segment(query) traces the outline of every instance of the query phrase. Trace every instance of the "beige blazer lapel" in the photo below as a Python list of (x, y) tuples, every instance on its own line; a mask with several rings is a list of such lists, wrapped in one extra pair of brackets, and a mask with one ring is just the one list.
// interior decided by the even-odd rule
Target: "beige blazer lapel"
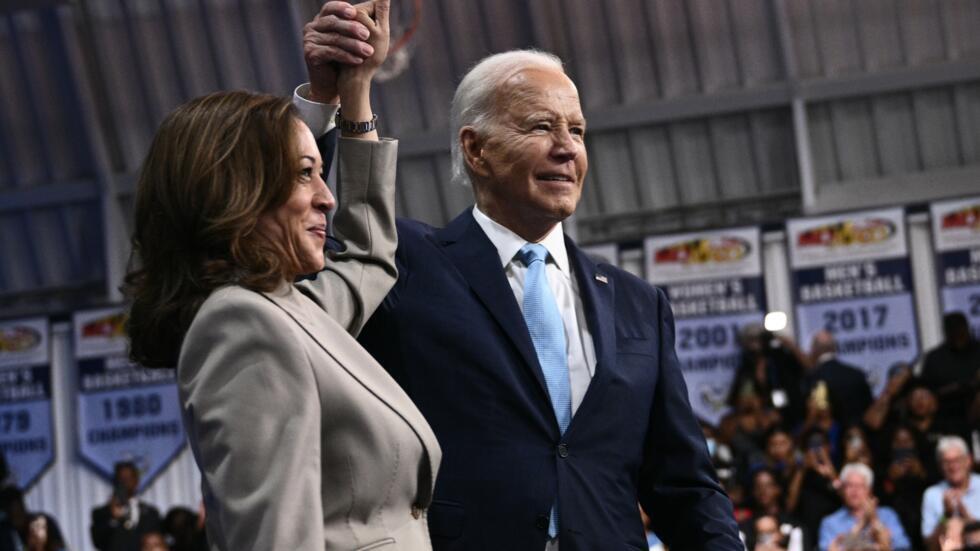
[(324, 311), (297, 289), (290, 287), (261, 295), (288, 314), (312, 340), (347, 373), (398, 415), (409, 425), (422, 443), (428, 458), (430, 479), (420, 482), (419, 493), (422, 504), (427, 506), (432, 496), (432, 483), (435, 479), (437, 466), (442, 454), (434, 434), (419, 410), (400, 386), (366, 350)]

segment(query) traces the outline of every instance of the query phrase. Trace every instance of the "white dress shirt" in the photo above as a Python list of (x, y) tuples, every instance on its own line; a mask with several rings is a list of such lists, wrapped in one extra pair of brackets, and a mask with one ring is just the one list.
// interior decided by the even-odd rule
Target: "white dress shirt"
[[(577, 281), (572, 273), (565, 246), (561, 222), (539, 243), (547, 249), (549, 254), (546, 265), (546, 273), (549, 285), (554, 296), (564, 324), (571, 393), (571, 408), (574, 415), (582, 401), (594, 374), (596, 362), (594, 343), (585, 318), (583, 304), (579, 294)], [(527, 268), (517, 254), (527, 242), (511, 230), (492, 220), (474, 205), (473, 214), (476, 221), (496, 248), (509, 283), (519, 307), (523, 310), (524, 283)]]
[(297, 109), (300, 118), (310, 129), (315, 138), (318, 139), (335, 127), (335, 117), (340, 107), (339, 105), (318, 103), (308, 99), (310, 84), (305, 83), (300, 85), (294, 90), (293, 103)]

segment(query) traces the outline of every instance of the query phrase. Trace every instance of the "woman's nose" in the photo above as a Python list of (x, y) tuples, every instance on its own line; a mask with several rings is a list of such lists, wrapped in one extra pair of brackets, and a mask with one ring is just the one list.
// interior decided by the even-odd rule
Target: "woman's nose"
[(318, 209), (329, 212), (334, 209), (336, 205), (335, 199), (325, 181), (321, 176), (317, 176), (317, 184), (318, 188), (314, 194), (313, 198), (314, 202), (314, 206)]

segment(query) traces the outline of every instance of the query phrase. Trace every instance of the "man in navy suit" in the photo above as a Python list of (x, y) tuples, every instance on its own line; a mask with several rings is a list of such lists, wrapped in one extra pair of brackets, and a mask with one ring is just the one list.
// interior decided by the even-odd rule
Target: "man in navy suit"
[[(718, 484), (674, 354), (674, 323), (664, 292), (610, 265), (595, 265), (562, 231), (562, 223), (577, 207), (587, 169), (585, 124), (576, 87), (564, 72), (560, 59), (539, 52), (513, 51), (485, 58), (466, 75), (456, 91), (451, 111), (454, 179), (472, 186), (476, 203), (442, 229), (411, 220), (399, 221), (398, 282), (361, 334), (361, 342), (408, 392), (432, 426), (445, 453), (427, 519), (435, 551), (510, 551), (646, 549), (646, 539), (637, 504), (641, 502), (659, 536), (673, 549), (742, 550), (730, 502)], [(524, 298), (541, 295), (544, 287), (557, 312), (548, 318), (562, 344), (560, 358), (544, 354), (535, 331), (540, 329)], [(307, 30), (307, 42), (338, 45), (354, 52), (349, 26), (322, 21)], [(522, 251), (527, 244), (542, 244), (546, 263), (535, 272)], [(534, 291), (528, 286), (532, 279), (542, 283)]]
[(812, 368), (804, 377), (804, 392), (808, 396), (820, 380), (827, 385), (832, 416), (844, 428), (860, 425), (867, 410), (873, 401), (872, 393), (864, 372), (860, 368), (840, 361), (837, 357), (837, 343), (830, 331), (822, 330), (814, 334), (811, 346)]

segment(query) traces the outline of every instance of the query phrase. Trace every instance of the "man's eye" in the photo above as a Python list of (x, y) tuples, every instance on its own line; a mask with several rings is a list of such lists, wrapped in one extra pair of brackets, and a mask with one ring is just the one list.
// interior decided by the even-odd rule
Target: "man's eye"
[(550, 131), (551, 127), (550, 123), (544, 122), (538, 122), (533, 125), (533, 129), (536, 130), (546, 131)]
[(571, 133), (578, 136), (584, 136), (585, 134), (585, 128), (583, 127), (571, 127), (570, 129), (570, 133)]

